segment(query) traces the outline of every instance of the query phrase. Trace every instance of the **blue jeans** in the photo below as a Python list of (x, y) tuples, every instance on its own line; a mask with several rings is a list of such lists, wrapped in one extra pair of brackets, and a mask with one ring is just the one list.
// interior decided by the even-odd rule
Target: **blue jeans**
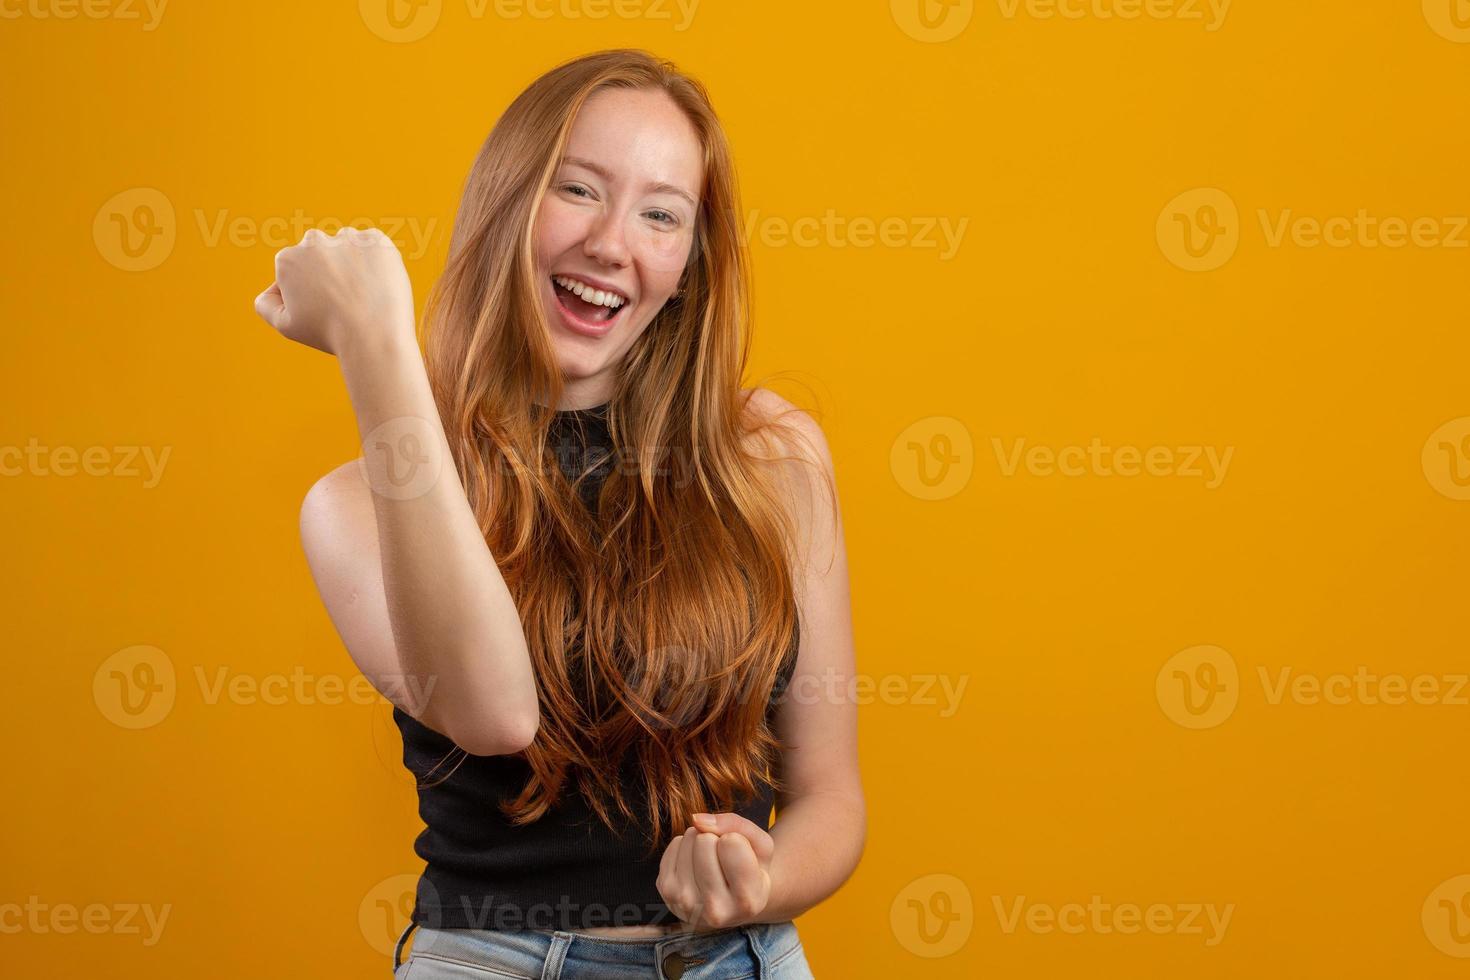
[[(793, 922), (747, 924), (710, 933), (677, 933), (664, 938), (621, 939), (566, 931), (524, 930), (436, 929), (409, 924), (394, 950), (395, 980), (682, 980), (814, 980)], [(400, 963), (401, 952), (408, 936), (417, 929), (409, 957)]]

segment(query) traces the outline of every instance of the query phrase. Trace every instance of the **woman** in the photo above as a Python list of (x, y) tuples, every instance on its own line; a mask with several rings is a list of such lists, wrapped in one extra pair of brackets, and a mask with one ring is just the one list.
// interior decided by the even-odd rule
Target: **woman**
[[(845, 554), (830, 457), (819, 426), (773, 392), (740, 388), (748, 347), (748, 280), (733, 167), (721, 127), (700, 84), (644, 52), (618, 50), (577, 58), (540, 77), (513, 102), (485, 141), (466, 183), (445, 271), (426, 305), (424, 355), (419, 354), (410, 286), (399, 253), (379, 231), (312, 232), (276, 256), (276, 281), (255, 300), (260, 315), (287, 337), (338, 357), (363, 438), (363, 456), (322, 477), (304, 499), (300, 526), (309, 564), (330, 616), (357, 665), (393, 703), (426, 828), (414, 845), (426, 865), (394, 963), (402, 976), (636, 977), (810, 977), (792, 919), (833, 893), (855, 869), (865, 841), (865, 809), (857, 765), (855, 704), (845, 693), (854, 668)], [(397, 961), (415, 927), (410, 958)]]

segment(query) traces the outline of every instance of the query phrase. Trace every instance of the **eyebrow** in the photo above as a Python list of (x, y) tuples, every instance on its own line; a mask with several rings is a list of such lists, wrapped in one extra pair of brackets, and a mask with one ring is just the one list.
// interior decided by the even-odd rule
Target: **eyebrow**
[[(569, 164), (579, 166), (599, 175), (604, 179), (610, 181), (614, 180), (612, 173), (599, 164), (587, 159), (573, 156), (565, 156), (562, 160), (563, 165)], [(694, 196), (678, 186), (665, 182), (655, 182), (647, 185), (646, 189), (654, 192), (674, 194), (683, 197), (693, 206), (697, 209), (698, 203)]]

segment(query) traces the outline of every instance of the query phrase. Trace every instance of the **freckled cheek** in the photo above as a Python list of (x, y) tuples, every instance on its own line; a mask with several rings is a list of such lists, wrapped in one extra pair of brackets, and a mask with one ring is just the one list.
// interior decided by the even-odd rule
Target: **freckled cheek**
[(637, 262), (644, 280), (645, 292), (662, 294), (672, 292), (690, 259), (690, 239), (688, 235), (653, 231), (641, 226), (633, 229), (626, 237), (630, 252)]
[(538, 256), (544, 264), (550, 264), (585, 241), (591, 232), (592, 224), (589, 215), (561, 206), (559, 202), (549, 201), (544, 204), (537, 221), (535, 238)]

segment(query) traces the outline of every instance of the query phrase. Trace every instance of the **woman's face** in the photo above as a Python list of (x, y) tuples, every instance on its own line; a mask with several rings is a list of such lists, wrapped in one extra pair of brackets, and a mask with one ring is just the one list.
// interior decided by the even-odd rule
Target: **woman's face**
[(618, 362), (677, 288), (689, 257), (702, 189), (702, 146), (690, 121), (667, 94), (659, 90), (602, 89), (588, 99), (572, 125), (568, 145), (537, 216), (535, 236), (542, 300), (564, 380), (563, 409), (599, 405), (611, 397)]

